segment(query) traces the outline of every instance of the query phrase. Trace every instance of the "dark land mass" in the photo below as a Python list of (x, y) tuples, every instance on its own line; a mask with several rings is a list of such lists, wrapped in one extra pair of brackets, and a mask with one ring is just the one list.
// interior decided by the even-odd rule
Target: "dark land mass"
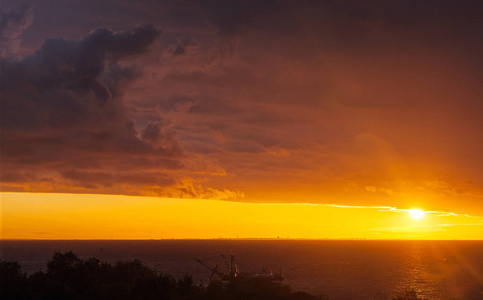
[[(312, 295), (305, 292), (295, 291), (287, 285), (265, 278), (237, 278), (227, 282), (217, 281), (211, 281), (208, 286), (195, 285), (191, 276), (185, 276), (179, 280), (170, 275), (159, 273), (147, 267), (140, 260), (126, 261), (118, 261), (114, 266), (93, 258), (84, 261), (72, 252), (61, 253), (57, 252), (48, 263), (46, 272), (38, 272), (28, 275), (22, 272), (20, 264), (16, 262), (0, 261), (0, 299), (10, 300), (37, 299), (68, 300), (125, 299), (146, 300), (150, 299), (183, 300), (197, 299), (202, 300), (323, 300), (328, 299), (321, 295)], [(419, 299), (416, 293), (411, 290), (399, 296), (393, 300), (406, 300)]]

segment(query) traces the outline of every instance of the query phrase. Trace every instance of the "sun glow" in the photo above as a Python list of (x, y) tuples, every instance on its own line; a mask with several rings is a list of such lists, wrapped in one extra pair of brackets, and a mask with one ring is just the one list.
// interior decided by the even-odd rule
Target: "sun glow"
[[(296, 203), (244, 203), (214, 200), (82, 194), (14, 193), (0, 193), (0, 244), (2, 239), (170, 239), (255, 238), (351, 239), (356, 238), (379, 239), (480, 239), (483, 235), (483, 224), (482, 217), (462, 214), (415, 209), (398, 209), (391, 207)], [(414, 220), (428, 214), (427, 220), (416, 221), (408, 225), (407, 212)]]
[(409, 212), (410, 217), (415, 220), (419, 220), (423, 218), (425, 214), (425, 212), (421, 210), (417, 209), (410, 209)]

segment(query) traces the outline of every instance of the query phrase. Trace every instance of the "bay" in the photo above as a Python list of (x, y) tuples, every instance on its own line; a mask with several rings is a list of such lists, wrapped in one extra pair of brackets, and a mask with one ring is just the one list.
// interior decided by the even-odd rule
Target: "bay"
[(208, 284), (211, 271), (195, 261), (195, 257), (202, 259), (211, 266), (218, 265), (219, 270), (226, 269), (222, 254), (229, 259), (230, 253), (234, 254), (239, 269), (243, 271), (282, 271), (285, 277), (284, 283), (295, 289), (315, 294), (322, 294), (332, 299), (387, 299), (406, 290), (414, 290), (425, 299), (483, 299), (483, 241), (380, 241), (358, 240), (241, 240), (45, 240), (1, 241), (0, 254), (1, 259), (19, 261), (23, 271), (30, 274), (37, 271), (45, 271), (47, 263), (55, 252), (73, 251), (81, 258), (86, 259), (92, 257), (100, 258), (103, 262), (114, 263), (119, 260), (128, 260), (139, 259), (148, 266), (160, 272), (170, 274), (178, 278), (187, 275), (192, 275), (195, 283)]

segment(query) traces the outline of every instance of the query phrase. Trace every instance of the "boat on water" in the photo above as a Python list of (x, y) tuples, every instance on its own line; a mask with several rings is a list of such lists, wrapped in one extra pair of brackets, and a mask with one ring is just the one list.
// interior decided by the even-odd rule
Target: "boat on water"
[[(268, 272), (264, 269), (259, 273), (252, 271), (240, 271), (235, 260), (233, 253), (231, 252), (229, 264), (225, 255), (221, 254), (211, 258), (203, 259), (195, 258), (195, 261), (207, 268), (212, 272), (210, 278), (210, 282), (216, 274), (222, 281), (230, 281), (243, 279), (247, 279), (264, 278), (273, 281), (283, 281), (284, 277), (281, 271), (277, 272)], [(208, 260), (221, 257), (226, 265), (227, 271), (225, 272), (218, 270), (218, 263), (214, 267), (210, 266)]]

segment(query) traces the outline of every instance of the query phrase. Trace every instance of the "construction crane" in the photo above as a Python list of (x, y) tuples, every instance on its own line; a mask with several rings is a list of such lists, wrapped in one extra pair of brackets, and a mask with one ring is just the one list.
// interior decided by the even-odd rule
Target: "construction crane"
[(210, 282), (215, 274), (219, 276), (222, 280), (226, 280), (224, 279), (227, 278), (227, 274), (222, 272), (218, 271), (218, 265), (215, 265), (215, 267), (212, 267), (207, 264), (202, 260), (197, 258), (195, 258), (195, 262), (196, 261), (207, 268), (212, 272), (210, 276)]
[[(230, 262), (229, 264), (225, 256), (226, 255), (221, 254), (211, 258), (204, 259), (204, 260), (195, 257), (195, 261), (207, 268), (211, 271), (210, 282), (215, 274), (219, 276), (222, 281), (231, 281), (240, 278), (248, 279), (251, 278), (267, 278), (274, 281), (282, 281), (284, 278), (281, 271), (276, 273), (269, 273), (263, 272), (260, 274), (252, 272), (240, 272), (237, 267), (233, 253), (230, 253)], [(218, 264), (212, 267), (205, 261), (213, 259), (218, 257), (222, 258), (228, 270), (229, 271), (225, 273), (218, 270)]]

